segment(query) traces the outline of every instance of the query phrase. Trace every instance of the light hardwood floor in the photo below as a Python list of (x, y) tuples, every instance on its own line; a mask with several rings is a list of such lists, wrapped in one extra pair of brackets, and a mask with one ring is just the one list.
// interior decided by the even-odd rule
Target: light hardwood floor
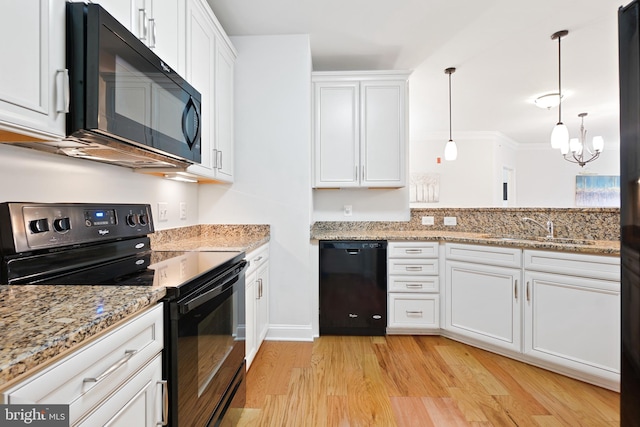
[(247, 375), (247, 402), (239, 421), (240, 426), (439, 426), (619, 426), (619, 394), (441, 337), (429, 336), (346, 337), (323, 336), (312, 342), (264, 342)]

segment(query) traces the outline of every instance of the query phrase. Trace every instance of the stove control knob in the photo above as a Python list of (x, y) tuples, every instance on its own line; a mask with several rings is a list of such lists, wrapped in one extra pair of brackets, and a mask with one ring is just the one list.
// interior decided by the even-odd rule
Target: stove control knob
[(137, 221), (136, 216), (135, 214), (128, 214), (125, 219), (127, 224), (132, 227), (134, 227), (137, 225)]
[(63, 233), (71, 229), (71, 225), (70, 220), (67, 216), (62, 218), (58, 218), (53, 221), (53, 227), (55, 231)]
[(141, 214), (139, 215), (138, 216), (138, 220), (139, 224), (143, 226), (147, 226), (148, 224), (148, 216), (145, 214)]
[(36, 234), (49, 231), (49, 227), (47, 218), (41, 218), (43, 219), (38, 219), (30, 221), (29, 223), (29, 227), (32, 233)]

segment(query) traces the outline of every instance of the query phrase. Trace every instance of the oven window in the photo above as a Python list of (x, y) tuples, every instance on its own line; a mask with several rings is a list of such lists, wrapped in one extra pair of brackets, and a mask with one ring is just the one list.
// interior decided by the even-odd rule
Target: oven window
[(221, 294), (185, 314), (178, 319), (177, 360), (178, 408), (178, 426), (205, 425), (208, 421), (243, 362), (245, 354), (244, 329), (244, 281), (241, 280)]
[(203, 392), (209, 384), (233, 349), (236, 338), (233, 312), (233, 308), (235, 304), (236, 296), (234, 293), (232, 298), (227, 299), (211, 313), (198, 322), (197, 346), (198, 358), (197, 356), (198, 366), (198, 396), (201, 396)]

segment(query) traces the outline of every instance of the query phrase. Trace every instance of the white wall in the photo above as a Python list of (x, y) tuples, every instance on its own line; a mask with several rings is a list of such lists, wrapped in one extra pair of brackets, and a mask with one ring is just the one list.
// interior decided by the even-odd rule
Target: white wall
[(440, 175), (440, 181), (439, 202), (429, 203), (412, 203), (411, 207), (488, 207), (501, 205), (501, 197), (502, 169), (503, 165), (515, 165), (514, 146), (513, 142), (497, 132), (462, 132), (454, 135), (458, 150), (458, 158), (454, 161), (446, 161), (443, 156), (445, 143), (448, 139), (448, 134), (433, 134), (429, 138), (410, 142), (410, 173), (431, 173)]
[(551, 149), (548, 143), (531, 145), (521, 144), (517, 152), (517, 175), (516, 179), (517, 207), (575, 207), (575, 183), (577, 174), (588, 173), (603, 175), (619, 175), (620, 171), (619, 158), (619, 146), (615, 144), (607, 145), (600, 158), (582, 168), (574, 163), (570, 163), (563, 159), (559, 151)]
[[(172, 181), (152, 176), (135, 173), (131, 169), (85, 160), (66, 157), (13, 146), (0, 143), (0, 201), (33, 202), (85, 202), (108, 203), (150, 203), (153, 208), (155, 228), (160, 229), (198, 224), (198, 212), (197, 185)], [(169, 220), (165, 222), (157, 222), (157, 205), (159, 201), (167, 202), (169, 209)], [(179, 220), (179, 202), (187, 202), (187, 220)]]
[[(400, 189), (313, 189), (313, 221), (406, 221), (410, 219), (409, 200), (409, 191), (407, 187)], [(352, 205), (352, 216), (344, 216), (344, 205)]]
[(270, 327), (268, 338), (311, 340), (311, 325), (318, 313), (313, 297), (309, 251), (311, 200), (310, 120), (311, 64), (309, 37), (305, 35), (285, 36), (254, 36), (232, 37), (232, 41), (238, 52), (235, 73), (235, 151), (236, 161), (233, 185), (200, 185), (200, 223), (247, 223), (271, 225), (270, 255)]

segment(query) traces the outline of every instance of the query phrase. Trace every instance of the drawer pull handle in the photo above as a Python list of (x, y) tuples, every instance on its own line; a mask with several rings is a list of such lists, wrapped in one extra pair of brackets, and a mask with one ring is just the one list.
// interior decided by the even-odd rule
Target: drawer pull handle
[(260, 256), (254, 260), (254, 262), (258, 262), (262, 260), (262, 258), (264, 257)]
[(422, 289), (423, 287), (423, 285), (421, 284), (415, 284), (407, 283), (406, 286), (407, 288)]
[(422, 271), (422, 266), (406, 266), (406, 271)]
[(406, 249), (405, 252), (407, 254), (420, 254), (422, 253), (422, 249)]
[(127, 363), (139, 350), (126, 350), (124, 356), (119, 360), (112, 365), (100, 375), (96, 377), (84, 378), (83, 383), (91, 382), (98, 383), (106, 378), (123, 365)]
[(168, 426), (168, 413), (169, 407), (168, 409), (169, 404), (168, 399), (168, 384), (167, 380), (161, 380), (156, 383), (162, 385), (162, 420), (157, 422), (156, 425), (161, 426)]
[(408, 316), (422, 316), (423, 312), (421, 311), (408, 311), (407, 309), (406, 314)]

